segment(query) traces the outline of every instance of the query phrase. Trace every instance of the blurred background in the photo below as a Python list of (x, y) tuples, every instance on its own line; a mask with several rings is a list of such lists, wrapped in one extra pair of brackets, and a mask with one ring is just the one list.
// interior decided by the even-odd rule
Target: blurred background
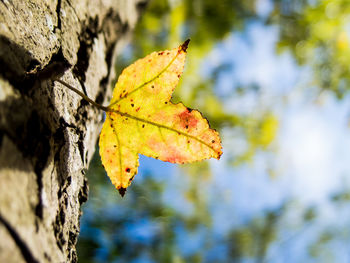
[(350, 103), (349, 91), (350, 87), (350, 5), (348, 0), (152, 0), (149, 4), (139, 23), (132, 42), (117, 60), (118, 72), (134, 61), (152, 52), (176, 47), (189, 37), (191, 39), (184, 73), (172, 101), (182, 101), (187, 107), (199, 109), (208, 119), (212, 127), (219, 130), (223, 141), (223, 154), (220, 160), (211, 160), (189, 165), (176, 165), (141, 156), (139, 172), (123, 199), (106, 176), (97, 151), (87, 174), (90, 186), (89, 201), (84, 205), (78, 249), (79, 262), (131, 262), (136, 263), (175, 262), (350, 262), (350, 133), (349, 129)]

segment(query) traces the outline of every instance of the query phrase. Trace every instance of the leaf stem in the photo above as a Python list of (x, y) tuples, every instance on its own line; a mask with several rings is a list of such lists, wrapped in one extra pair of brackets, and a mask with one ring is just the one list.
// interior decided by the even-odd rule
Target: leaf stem
[(59, 79), (52, 79), (60, 83), (69, 89), (73, 91), (79, 95), (85, 100), (91, 104), (99, 109), (100, 109), (107, 112), (108, 111), (110, 111), (111, 110), (107, 107), (101, 105), (97, 103), (91, 99), (83, 93), (77, 89), (67, 83), (66, 82)]

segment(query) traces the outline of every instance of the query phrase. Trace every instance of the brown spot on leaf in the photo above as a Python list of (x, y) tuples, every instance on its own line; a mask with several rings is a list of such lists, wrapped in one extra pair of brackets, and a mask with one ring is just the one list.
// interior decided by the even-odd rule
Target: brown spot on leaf
[(197, 125), (198, 121), (195, 117), (189, 110), (188, 108), (178, 115), (179, 119), (180, 117), (180, 123), (182, 126), (182, 127), (187, 129), (190, 128), (195, 128)]
[(140, 108), (141, 107), (136, 108), (136, 112), (137, 112), (141, 109)]
[(143, 124), (142, 127), (143, 128), (146, 126)]
[(215, 143), (215, 140), (210, 141), (213, 143)]
[(134, 104), (131, 104), (132, 107), (134, 107)]
[(163, 55), (164, 54), (163, 50), (162, 52), (159, 52), (158, 55)]
[(125, 170), (128, 174), (130, 172), (130, 168), (126, 168)]

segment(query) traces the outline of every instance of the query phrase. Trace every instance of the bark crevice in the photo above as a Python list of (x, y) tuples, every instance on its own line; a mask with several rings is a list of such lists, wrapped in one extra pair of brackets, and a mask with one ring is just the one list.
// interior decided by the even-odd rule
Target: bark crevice
[(16, 231), (10, 224), (8, 221), (3, 218), (1, 214), (0, 215), (0, 223), (2, 223), (4, 225), (8, 232), (11, 236), (13, 240), (16, 244), (19, 249), (23, 257), (27, 263), (39, 263), (39, 262), (33, 255), (30, 249), (27, 245), (22, 239)]

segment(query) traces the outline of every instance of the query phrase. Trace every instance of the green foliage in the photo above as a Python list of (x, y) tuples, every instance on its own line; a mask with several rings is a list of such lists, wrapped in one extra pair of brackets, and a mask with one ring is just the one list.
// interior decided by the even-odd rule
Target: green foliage
[(278, 46), (280, 50), (291, 50), (299, 63), (309, 65), (313, 68), (314, 76), (312, 85), (316, 85), (322, 89), (333, 90), (340, 99), (349, 90), (350, 84), (349, 62), (350, 58), (350, 47), (348, 27), (348, 15), (350, 11), (349, 1), (345, 0), (322, 0), (316, 1), (312, 4), (308, 4), (309, 1), (283, 1), (279, 0), (275, 2), (275, 8), (269, 19), (270, 23), (280, 24), (280, 40)]

